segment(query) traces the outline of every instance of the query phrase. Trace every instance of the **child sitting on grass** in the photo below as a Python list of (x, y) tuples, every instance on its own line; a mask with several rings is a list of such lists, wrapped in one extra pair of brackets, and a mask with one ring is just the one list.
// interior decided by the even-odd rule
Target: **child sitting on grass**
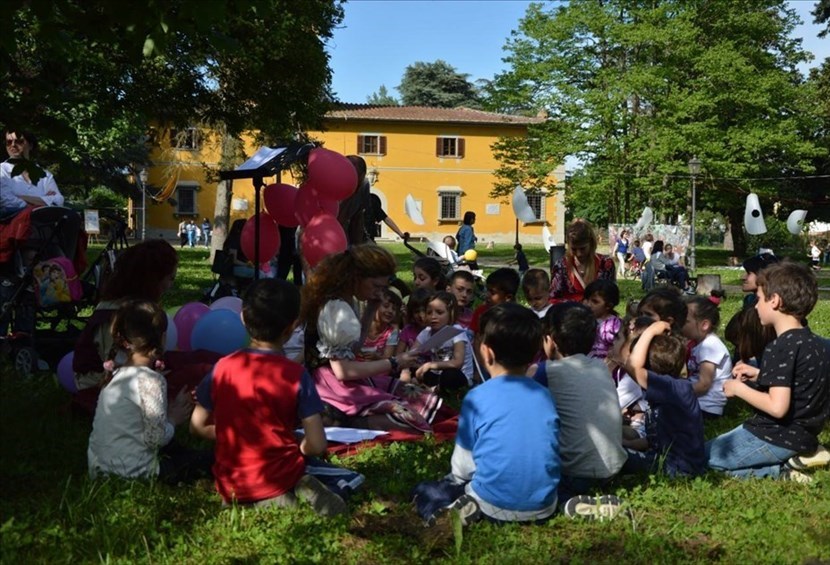
[(603, 361), (588, 357), (596, 334), (596, 319), (587, 306), (574, 302), (562, 302), (552, 306), (543, 320), (543, 347), (549, 361), (540, 363), (533, 378), (551, 391), (561, 423), (561, 429), (559, 445), (562, 467), (558, 491), (559, 499), (564, 502), (576, 495), (593, 493), (600, 489), (621, 469), (627, 458), (622, 442), (622, 415), (615, 386)]
[(723, 383), (731, 377), (732, 363), (729, 351), (717, 335), (716, 331), (720, 320), (719, 299), (714, 297), (693, 296), (686, 299), (688, 311), (686, 322), (683, 329), (684, 336), (693, 342), (687, 366), (688, 377), (692, 382), (699, 401), (703, 417), (707, 419), (721, 417), (727, 401), (723, 391)]
[(665, 321), (669, 323), (675, 334), (680, 335), (682, 329), (685, 324), (687, 315), (687, 307), (680, 292), (676, 287), (670, 286), (654, 288), (637, 304), (637, 316), (645, 316), (650, 318), (654, 321)]
[[(295, 506), (297, 498), (307, 500), (318, 514), (330, 516), (346, 511), (344, 499), (308, 473), (306, 457), (323, 455), (327, 446), (321, 414), (323, 406), (312, 379), (303, 366), (284, 357), (281, 347), (290, 335), (299, 313), (300, 297), (297, 287), (283, 280), (264, 279), (255, 282), (247, 289), (243, 299), (242, 318), (251, 339), (250, 348), (237, 351), (221, 359), (197, 389), (197, 405), (191, 419), (191, 431), (202, 437), (215, 440), (216, 461), (213, 468), (217, 489), (225, 504), (237, 503), (282, 507)], [(347, 480), (352, 489), (363, 481), (357, 474)], [(298, 440), (294, 431), (299, 420), (304, 432), (302, 440)]]
[(426, 326), (426, 307), (430, 297), (431, 293), (426, 289), (417, 288), (412, 292), (406, 305), (405, 316), (405, 324), (399, 335), (399, 338), (394, 355), (398, 355), (411, 349), (417, 337)]
[[(179, 446), (173, 439), (175, 427), (187, 421), (193, 406), (190, 393), (185, 387), (181, 389), (173, 402), (168, 404), (167, 381), (161, 373), (167, 318), (163, 310), (153, 302), (144, 300), (125, 301), (114, 314), (111, 325), (112, 347), (104, 365), (105, 375), (110, 377), (101, 391), (96, 408), (88, 449), (88, 464), (90, 476), (94, 478), (100, 474), (109, 474), (127, 478), (159, 478), (167, 482), (175, 483), (209, 475), (212, 457), (209, 452), (192, 451)], [(120, 351), (126, 353), (126, 358), (116, 367), (116, 359)]]
[(469, 327), (472, 320), (473, 312), (470, 306), (473, 302), (475, 298), (476, 281), (471, 272), (464, 270), (460, 270), (453, 273), (451, 277), (448, 289), (455, 297), (457, 302), (455, 323), (466, 329)]
[(515, 270), (503, 267), (495, 270), (487, 277), (485, 282), (487, 293), (485, 304), (481, 305), (475, 310), (469, 327), (476, 335), (479, 331), (479, 322), (482, 315), (489, 309), (496, 305), (508, 302), (513, 302), (518, 292), (520, 284), (520, 279), (519, 275)]
[(584, 293), (583, 304), (590, 309), (597, 321), (596, 335), (593, 346), (589, 354), (591, 358), (606, 359), (613, 345), (614, 337), (620, 332), (621, 320), (614, 309), (619, 303), (619, 290), (615, 282), (604, 279), (598, 279), (588, 284)]
[(442, 291), (446, 289), (446, 280), (440, 262), (433, 257), (425, 257), (417, 258), (413, 265), (413, 287), (416, 289), (421, 288), (425, 288), (431, 292)]
[(359, 353), (356, 357), (359, 360), (370, 360), (387, 359), (393, 356), (399, 340), (399, 317), (403, 305), (402, 300), (397, 290), (390, 287), (383, 290), (382, 297), (366, 335)]
[(549, 301), (550, 283), (550, 278), (548, 272), (542, 269), (535, 268), (527, 270), (522, 279), (522, 288), (526, 301), (533, 312), (540, 318), (544, 318), (551, 305)]
[(623, 469), (624, 473), (642, 472), (653, 473), (661, 471), (670, 476), (697, 476), (706, 472), (703, 421), (697, 397), (690, 381), (680, 376), (685, 360), (685, 346), (683, 340), (673, 335), (663, 335), (672, 329), (668, 321), (658, 321), (647, 327), (635, 343), (626, 365), (626, 370), (645, 391), (645, 398), (651, 409), (651, 423), (655, 429), (654, 441), (634, 440), (642, 445), (627, 443), (635, 448), (627, 448), (628, 458)]
[(709, 467), (741, 478), (756, 477), (789, 478), (808, 481), (808, 477), (784, 465), (791, 457), (815, 452), (819, 446), (817, 437), (827, 420), (830, 409), (830, 359), (822, 340), (801, 324), (818, 300), (818, 287), (815, 275), (805, 266), (791, 262), (782, 262), (766, 267), (758, 276), (756, 309), (762, 325), (775, 327), (777, 338), (766, 347), (760, 368), (739, 361), (732, 370), (734, 378), (726, 381), (722, 387), (726, 397), (740, 397), (754, 409), (754, 415), (742, 425), (708, 442), (707, 447)]
[[(414, 371), (415, 378), (428, 386), (440, 385), (441, 389), (455, 389), (473, 385), (473, 353), (471, 344), (466, 332), (454, 323), (456, 308), (455, 296), (448, 292), (438, 292), (432, 295), (427, 305), (426, 320), (427, 326), (418, 336), (413, 345), (413, 349), (418, 349), (434, 335), (445, 327), (451, 326), (463, 331), (432, 350), (418, 352), (428, 359)], [(402, 381), (409, 381), (411, 377), (410, 369), (403, 369), (400, 377)]]
[(527, 309), (517, 304), (503, 304), (492, 307), (482, 318), (480, 356), (492, 378), (468, 392), (463, 401), (455, 447), (451, 462), (451, 475), (445, 481), (422, 483), (415, 488), (415, 501), (419, 514), (429, 524), (440, 510), (449, 507), (457, 509), (464, 525), (484, 517), (493, 522), (534, 522), (547, 519), (556, 512), (559, 475), (558, 436), (560, 423), (549, 390), (524, 376), (541, 345), (542, 329), (537, 317)]

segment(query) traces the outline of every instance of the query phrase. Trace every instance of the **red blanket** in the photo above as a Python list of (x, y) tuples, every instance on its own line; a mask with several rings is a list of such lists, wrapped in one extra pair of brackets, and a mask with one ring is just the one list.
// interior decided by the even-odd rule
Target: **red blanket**
[[(328, 453), (344, 457), (352, 456), (365, 449), (379, 445), (397, 441), (421, 441), (425, 436), (420, 433), (401, 430), (394, 430), (373, 440), (354, 444), (329, 444)], [(451, 410), (442, 408), (436, 417), (436, 422), (433, 423), (433, 437), (438, 441), (454, 441), (458, 426), (458, 414)], [(437, 420), (443, 417), (441, 421)]]

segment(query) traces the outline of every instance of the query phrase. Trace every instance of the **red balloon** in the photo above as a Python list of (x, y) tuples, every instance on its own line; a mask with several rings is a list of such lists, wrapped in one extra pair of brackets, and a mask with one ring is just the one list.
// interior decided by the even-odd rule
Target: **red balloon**
[(321, 212), (311, 219), (300, 236), (300, 243), (303, 256), (312, 269), (324, 258), (329, 255), (339, 253), (346, 250), (348, 244), (345, 232), (336, 217), (326, 212)]
[(311, 151), (308, 158), (308, 178), (320, 198), (340, 201), (352, 195), (356, 189), (357, 181), (357, 171), (349, 160), (337, 152), (318, 147)]
[(298, 189), (292, 185), (284, 184), (272, 184), (265, 187), (263, 191), (263, 198), (266, 211), (271, 215), (278, 225), (288, 227), (297, 227), (299, 224), (294, 212), (295, 206), (295, 201), (298, 193)]
[[(260, 236), (259, 247), (259, 263), (266, 262), (273, 258), (280, 246), (280, 237), (276, 222), (266, 211), (259, 214), (259, 232)], [(250, 262), (256, 261), (255, 246), (256, 224), (256, 216), (253, 216), (246, 221), (241, 233), (240, 243), (241, 249)]]
[(294, 213), (297, 220), (301, 226), (305, 227), (314, 216), (324, 211), (336, 217), (339, 210), (339, 203), (335, 201), (320, 198), (311, 184), (307, 182), (300, 186), (294, 205)]

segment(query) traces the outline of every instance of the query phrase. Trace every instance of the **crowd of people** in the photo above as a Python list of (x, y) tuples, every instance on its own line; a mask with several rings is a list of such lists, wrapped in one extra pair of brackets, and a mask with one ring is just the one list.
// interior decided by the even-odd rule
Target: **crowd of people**
[[(303, 498), (325, 516), (345, 512), (347, 495), (364, 480), (358, 474), (326, 464), (319, 459), (327, 450), (326, 425), (420, 434), (454, 413), (442, 403), (448, 393), (463, 396), (448, 476), (414, 486), (416, 509), (428, 525), (449, 508), (457, 509), (463, 521), (541, 522), (561, 511), (570, 516), (612, 517), (625, 505), (607, 491), (613, 478), (628, 473), (661, 473), (673, 477), (696, 477), (712, 469), (738, 477), (806, 477), (797, 469), (825, 461), (816, 437), (830, 414), (830, 363), (825, 343), (804, 324), (817, 299), (817, 281), (809, 267), (763, 256), (746, 261), (747, 291), (754, 291), (755, 301), (731, 321), (741, 339), (755, 326), (765, 329), (751, 345), (741, 344), (734, 358), (717, 334), (720, 318), (717, 296), (686, 296), (674, 285), (658, 286), (621, 315), (613, 261), (596, 253), (596, 234), (589, 222), (576, 219), (567, 229), (568, 252), (550, 270), (530, 269), (522, 276), (513, 268), (497, 268), (486, 277), (486, 300), (475, 308), (473, 275), (457, 270), (448, 281), (436, 258), (421, 258), (414, 263), (411, 288), (394, 279), (397, 264), (388, 250), (368, 242), (327, 258), (308, 274), (302, 291), (280, 279), (255, 280), (243, 295), (242, 319), (251, 337), (250, 347), (213, 361), (202, 376), (162, 374), (164, 318), (158, 315), (158, 298), (176, 271), (169, 269), (151, 294), (136, 293), (108, 307), (110, 338), (99, 323), (94, 347), (105, 362), (89, 453), (90, 472), (169, 479), (212, 474), (224, 503), (288, 506)], [(720, 418), (734, 397), (750, 405), (754, 415), (737, 429), (704, 442), (704, 422)], [(215, 442), (215, 449), (196, 453), (175, 444), (172, 427), (189, 419), (192, 433)], [(183, 377), (196, 394), (178, 394)], [(744, 311), (756, 313), (757, 319), (741, 317)]]
[[(577, 218), (566, 227), (566, 253), (546, 271), (518, 261), (518, 268), (496, 268), (486, 278), (484, 303), (475, 305), (476, 280), (470, 271), (457, 270), (449, 276), (436, 258), (422, 257), (413, 263), (411, 286), (397, 279), (394, 255), (372, 242), (380, 222), (400, 231), (371, 197), (363, 165), (353, 203), (344, 202), (339, 220), (351, 237), (348, 250), (329, 256), (305, 274), (302, 290), (278, 278), (255, 280), (243, 293), (241, 314), (251, 345), (224, 357), (207, 351), (165, 351), (168, 318), (159, 303), (177, 276), (176, 249), (162, 240), (145, 241), (122, 252), (75, 350), (76, 401), (95, 414), (88, 449), (89, 474), (161, 479), (175, 484), (211, 474), (223, 503), (286, 507), (304, 499), (323, 516), (346, 512), (348, 495), (365, 480), (360, 474), (325, 463), (326, 427), (335, 426), (411, 434), (430, 433), (439, 421), (458, 419), (454, 448), (445, 478), (414, 485), (416, 510), (428, 525), (448, 509), (457, 509), (464, 525), (476, 521), (539, 523), (560, 512), (569, 516), (614, 517), (624, 504), (608, 492), (615, 477), (634, 473), (696, 478), (712, 469), (736, 477), (810, 478), (801, 471), (830, 459), (817, 437), (830, 416), (830, 357), (825, 341), (811, 332), (806, 319), (818, 300), (818, 284), (811, 268), (764, 253), (744, 262), (746, 299), (723, 333), (736, 349), (733, 355), (718, 336), (720, 295), (702, 296), (690, 292), (688, 272), (670, 245), (646, 235), (642, 243), (625, 230), (615, 242), (612, 259), (598, 253), (598, 235), (590, 222)], [(62, 197), (48, 171), (26, 168), (11, 175), (18, 158), (27, 161), (37, 142), (26, 131), (5, 133), (10, 162), (3, 163), (2, 215), (17, 214), (29, 206), (62, 205)], [(719, 419), (734, 398), (750, 406), (753, 415), (742, 425), (707, 442), (704, 437), (705, 422)], [(621, 312), (617, 277), (625, 274), (630, 256), (640, 265), (646, 296)], [(206, 217), (201, 225), (182, 221), (180, 246), (210, 245), (211, 224)], [(452, 242), (460, 255), (475, 248), (475, 214), (468, 212)], [(195, 435), (213, 443), (211, 449), (188, 449), (174, 440), (176, 427), (186, 424)], [(462, 399), (459, 414), (443, 404), (448, 394)], [(671, 285), (654, 286), (660, 273)]]

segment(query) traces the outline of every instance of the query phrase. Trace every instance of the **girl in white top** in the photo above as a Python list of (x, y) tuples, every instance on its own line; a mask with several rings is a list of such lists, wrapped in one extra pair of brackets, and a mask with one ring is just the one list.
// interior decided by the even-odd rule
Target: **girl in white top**
[[(417, 350), (436, 333), (446, 327), (451, 326), (459, 330), (459, 333), (434, 349), (419, 352), (427, 359), (415, 372), (415, 378), (429, 386), (440, 385), (441, 388), (460, 388), (473, 385), (473, 353), (471, 344), (466, 331), (460, 326), (454, 325), (457, 303), (454, 295), (448, 292), (437, 292), (428, 300), (426, 316), (427, 326), (416, 338), (413, 349)], [(401, 374), (402, 381), (411, 378), (408, 369)]]
[[(103, 367), (110, 379), (102, 389), (97, 405), (88, 447), (88, 464), (90, 476), (94, 478), (100, 474), (109, 474), (129, 478), (150, 478), (159, 476), (161, 470), (159, 450), (172, 441), (176, 426), (188, 420), (193, 405), (189, 392), (184, 388), (168, 407), (166, 378), (157, 371), (162, 368), (160, 360), (164, 350), (167, 316), (161, 308), (152, 302), (143, 300), (132, 300), (123, 304), (114, 316), (111, 327), (113, 346)], [(115, 358), (126, 359), (122, 366), (115, 367)], [(176, 461), (171, 465), (177, 469), (181, 463)], [(187, 450), (179, 450), (176, 455), (180, 455)], [(209, 468), (209, 459), (203, 466)]]
[(719, 323), (719, 298), (715, 297), (694, 296), (687, 299), (688, 314), (683, 330), (683, 335), (694, 342), (687, 365), (688, 378), (694, 383), (694, 390), (698, 397), (700, 407), (704, 417), (718, 417), (722, 415), (727, 399), (723, 391), (723, 383), (731, 377), (732, 363), (729, 352), (715, 332)]

